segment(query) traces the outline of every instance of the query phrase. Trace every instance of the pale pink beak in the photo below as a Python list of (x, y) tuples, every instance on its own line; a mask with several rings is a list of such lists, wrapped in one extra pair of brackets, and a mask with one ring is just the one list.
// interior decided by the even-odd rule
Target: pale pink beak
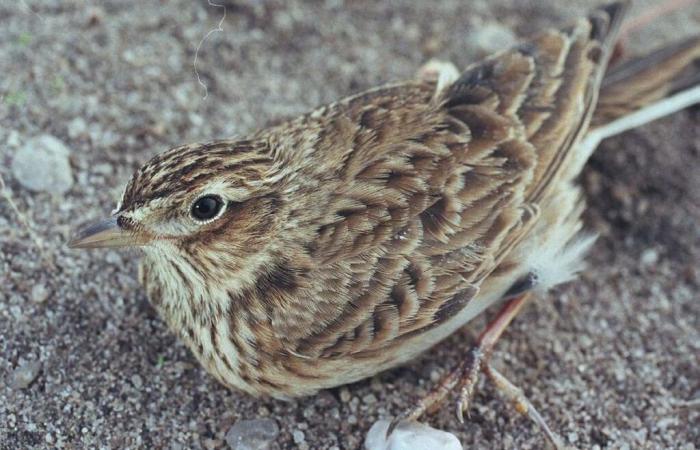
[(124, 230), (118, 225), (116, 215), (105, 220), (90, 224), (79, 229), (67, 244), (69, 248), (112, 248), (119, 247), (138, 246), (146, 244), (149, 241), (142, 234)]

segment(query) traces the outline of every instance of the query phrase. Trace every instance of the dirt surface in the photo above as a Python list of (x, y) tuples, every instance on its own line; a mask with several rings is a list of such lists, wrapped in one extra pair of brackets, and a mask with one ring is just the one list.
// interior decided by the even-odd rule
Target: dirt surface
[[(432, 56), (453, 60), (461, 66), (516, 36), (525, 36), (544, 26), (563, 24), (597, 2), (509, 1), (372, 2), (368, 1), (259, 2), (227, 1), (223, 31), (211, 33), (198, 54), (197, 69), (208, 96), (193, 71), (194, 52), (210, 30), (216, 30), (223, 10), (200, 1), (114, 1), (102, 2), (22, 0), (0, 2), (0, 174), (8, 187), (0, 198), (0, 408), (0, 449), (45, 448), (227, 448), (225, 433), (240, 419), (274, 418), (280, 430), (270, 449), (356, 449), (374, 420), (398, 414), (430, 386), (433, 379), (458, 362), (484, 322), (483, 318), (408, 366), (353, 385), (290, 403), (256, 399), (224, 389), (205, 373), (156, 316), (136, 281), (138, 253), (110, 251), (76, 252), (64, 247), (72, 227), (108, 214), (132, 171), (153, 154), (175, 145), (237, 134), (383, 82), (406, 78)], [(579, 280), (533, 303), (508, 330), (495, 355), (495, 364), (524, 390), (569, 445), (587, 449), (694, 449), (700, 447), (700, 268), (700, 125), (698, 107), (605, 142), (581, 177), (590, 199), (588, 227), (601, 235), (590, 256), (590, 267)], [(459, 425), (451, 403), (429, 420), (433, 426), (456, 433), (466, 449), (539, 449), (545, 442), (532, 424), (505, 405), (490, 386), (481, 384), (467, 424)], [(28, 141), (48, 133), (67, 147), (73, 183), (65, 193), (32, 192), (13, 174), (12, 161)], [(680, 14), (665, 17), (629, 39), (627, 50), (634, 53), (699, 31), (700, 3), (696, 2)], [(654, 1), (638, 2), (632, 13), (639, 16)], [(20, 218), (6, 198), (11, 197), (24, 218)]]

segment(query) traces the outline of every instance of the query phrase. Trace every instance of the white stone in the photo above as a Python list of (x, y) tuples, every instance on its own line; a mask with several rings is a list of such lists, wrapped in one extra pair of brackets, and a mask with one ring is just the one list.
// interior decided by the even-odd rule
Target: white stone
[(405, 422), (398, 425), (387, 439), (386, 432), (390, 424), (389, 420), (379, 420), (372, 426), (367, 435), (365, 442), (365, 446), (366, 450), (432, 450), (436, 449), (447, 450), (462, 450), (462, 446), (456, 436), (447, 432), (435, 429), (427, 425), (416, 422)]
[(490, 22), (478, 26), (471, 32), (467, 35), (467, 44), (483, 52), (488, 54), (507, 49), (514, 45), (517, 40), (515, 35), (507, 27), (495, 22)]
[(31, 294), (31, 298), (33, 302), (38, 303), (43, 303), (49, 296), (49, 292), (47, 288), (42, 284), (37, 284), (32, 287)]
[(292, 434), (294, 442), (297, 444), (300, 444), (305, 441), (305, 434), (303, 431), (299, 430), (294, 430)]
[(640, 256), (641, 263), (646, 266), (650, 266), (656, 264), (659, 259), (659, 253), (653, 247), (648, 249), (644, 250)]
[(12, 163), (12, 173), (19, 183), (24, 187), (30, 190), (40, 192), (48, 192), (54, 194), (62, 194), (69, 190), (73, 183), (72, 170), (69, 161), (69, 150), (61, 141), (50, 135), (41, 135), (26, 142), (24, 146), (20, 148), (14, 156)]
[(16, 148), (20, 146), (20, 141), (21, 141), (19, 133), (15, 130), (10, 130), (6, 142), (9, 147), (13, 147)]
[(74, 139), (84, 135), (87, 133), (87, 125), (85, 121), (81, 117), (77, 117), (69, 122), (68, 127), (68, 134), (71, 139)]
[(279, 433), (279, 428), (276, 422), (272, 419), (268, 418), (260, 419), (240, 420), (231, 427), (226, 434), (225, 439), (228, 445), (231, 450), (265, 450), (269, 448), (271, 443), (275, 440)]

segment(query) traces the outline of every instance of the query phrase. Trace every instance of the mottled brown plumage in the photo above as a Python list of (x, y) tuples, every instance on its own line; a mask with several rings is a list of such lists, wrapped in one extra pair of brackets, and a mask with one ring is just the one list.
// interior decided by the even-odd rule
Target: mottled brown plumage
[[(621, 81), (602, 82), (610, 94), (596, 115), (597, 98), (624, 7), (618, 4), (600, 9), (564, 30), (551, 30), (530, 41), (470, 66), (455, 80), (418, 79), (377, 88), (325, 106), (299, 118), (255, 133), (247, 139), (187, 145), (159, 154), (139, 169), (127, 186), (110, 229), (144, 248), (141, 279), (152, 303), (209, 372), (226, 385), (256, 395), (299, 396), (360, 379), (414, 358), (495, 302), (523, 291), (546, 288), (570, 278), (590, 240), (578, 240), (582, 202), (580, 190), (572, 183), (589, 154), (577, 151), (592, 121), (600, 127), (624, 114), (616, 102)], [(215, 218), (199, 221), (192, 217), (194, 203), (207, 194), (221, 200), (225, 206)], [(639, 108), (670, 93), (667, 86), (634, 106)], [(682, 50), (687, 66), (691, 52), (700, 49), (697, 39)], [(81, 233), (77, 244), (102, 231), (104, 227)], [(560, 273), (546, 277), (556, 263), (564, 266)], [(678, 67), (668, 77), (663, 86), (683, 67)]]

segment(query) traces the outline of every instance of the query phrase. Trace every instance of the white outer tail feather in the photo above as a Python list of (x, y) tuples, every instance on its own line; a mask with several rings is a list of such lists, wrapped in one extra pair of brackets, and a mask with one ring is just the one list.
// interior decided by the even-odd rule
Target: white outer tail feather
[(571, 170), (572, 173), (579, 173), (583, 166), (603, 139), (620, 134), (628, 130), (636, 128), (679, 111), (700, 102), (700, 86), (696, 86), (668, 97), (598, 128), (589, 131), (579, 146), (576, 153), (576, 160)]

